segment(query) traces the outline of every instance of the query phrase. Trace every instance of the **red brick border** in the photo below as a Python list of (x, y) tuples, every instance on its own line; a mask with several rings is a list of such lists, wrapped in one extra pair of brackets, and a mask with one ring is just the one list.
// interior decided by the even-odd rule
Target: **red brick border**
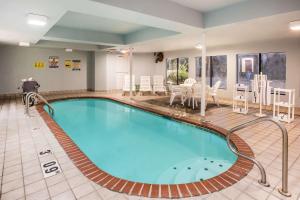
[[(253, 167), (253, 163), (239, 156), (234, 165), (225, 172), (215, 177), (199, 182), (184, 184), (173, 184), (169, 185), (151, 184), (140, 183), (121, 179), (113, 176), (101, 170), (82, 152), (72, 140), (63, 130), (48, 114), (44, 109), (42, 104), (36, 106), (37, 110), (70, 158), (81, 172), (92, 181), (110, 190), (121, 193), (125, 193), (131, 195), (155, 198), (176, 198), (196, 196), (212, 193), (228, 187), (234, 184), (246, 176)], [(176, 120), (186, 122), (202, 128), (206, 128), (218, 133), (225, 138), (227, 130), (216, 126), (206, 122), (201, 122), (184, 117), (172, 116), (168, 113), (162, 111), (144, 107), (134, 102), (128, 102), (113, 98), (88, 96), (80, 96), (82, 97), (59, 98), (61, 99), (50, 100), (54, 101), (66, 99), (91, 98), (97, 98), (108, 99), (132, 106), (150, 112), (170, 117)], [(233, 143), (238, 151), (249, 156), (254, 156), (253, 152), (246, 142), (245, 142), (237, 135), (233, 134), (231, 138)]]

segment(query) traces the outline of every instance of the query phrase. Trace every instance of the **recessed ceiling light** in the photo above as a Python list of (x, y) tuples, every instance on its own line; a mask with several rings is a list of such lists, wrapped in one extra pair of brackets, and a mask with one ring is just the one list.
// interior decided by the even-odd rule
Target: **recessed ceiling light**
[(68, 52), (72, 52), (74, 50), (70, 48), (66, 48), (65, 51)]
[(34, 14), (31, 13), (27, 15), (27, 23), (31, 25), (40, 26), (45, 26), (47, 23), (48, 18), (46, 16)]
[(196, 45), (195, 44), (195, 48), (200, 49), (202, 49), (202, 45), (200, 43)]
[(300, 20), (296, 21), (294, 21), (289, 23), (289, 25), (290, 29), (296, 31), (300, 31)]
[(129, 52), (129, 50), (127, 49), (123, 49), (119, 51), (123, 54), (125, 54)]
[(30, 45), (30, 43), (28, 42), (19, 42), (19, 46), (29, 47)]

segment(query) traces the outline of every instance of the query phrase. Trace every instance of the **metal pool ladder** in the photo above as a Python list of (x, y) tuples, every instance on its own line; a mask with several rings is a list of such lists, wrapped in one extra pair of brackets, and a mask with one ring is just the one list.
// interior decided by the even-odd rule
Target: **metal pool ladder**
[(29, 112), (29, 99), (32, 97), (37, 97), (45, 103), (45, 105), (47, 105), (49, 112), (53, 117), (54, 113), (54, 109), (48, 102), (44, 97), (39, 94), (35, 92), (29, 92), (26, 96), (25, 102), (26, 110), (27, 115)]
[(272, 119), (268, 117), (262, 117), (239, 125), (230, 129), (227, 135), (227, 144), (231, 151), (237, 155), (242, 157), (253, 162), (259, 169), (260, 170), (261, 178), (258, 182), (262, 185), (268, 187), (270, 186), (266, 179), (266, 173), (264, 168), (261, 163), (254, 158), (250, 157), (239, 152), (233, 147), (230, 141), (230, 138), (233, 133), (237, 131), (256, 124), (261, 122), (268, 121), (273, 123), (276, 124), (281, 131), (283, 140), (282, 145), (282, 188), (278, 189), (279, 193), (287, 197), (291, 197), (291, 195), (288, 191), (288, 134), (286, 128), (281, 124), (279, 122)]

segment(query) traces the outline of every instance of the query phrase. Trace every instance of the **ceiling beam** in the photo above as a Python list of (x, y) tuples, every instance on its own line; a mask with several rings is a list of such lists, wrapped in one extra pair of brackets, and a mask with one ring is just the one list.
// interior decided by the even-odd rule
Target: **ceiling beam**
[(123, 36), (119, 34), (108, 33), (96, 31), (86, 30), (77, 29), (64, 27), (56, 26), (54, 26), (43, 38), (43, 40), (57, 41), (76, 42), (95, 44), (116, 45), (123, 45), (124, 43)]
[(155, 39), (162, 38), (170, 36), (177, 35), (178, 33), (178, 32), (163, 30), (162, 29), (154, 28), (149, 27), (126, 35), (124, 36), (124, 40), (125, 44), (131, 44), (140, 42), (147, 41)]
[(173, 2), (165, 0), (153, 0), (149, 1), (149, 0), (144, 1), (138, 0), (125, 0), (127, 1), (121, 0), (91, 0), (97, 2), (107, 4), (125, 9), (131, 10), (137, 12), (165, 19), (182, 23), (200, 28), (202, 27), (202, 14), (201, 12), (191, 8), (185, 7)]

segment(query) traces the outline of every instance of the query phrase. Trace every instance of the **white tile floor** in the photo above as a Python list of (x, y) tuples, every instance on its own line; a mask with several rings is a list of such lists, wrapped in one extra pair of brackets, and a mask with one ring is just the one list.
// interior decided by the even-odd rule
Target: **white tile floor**
[[(46, 199), (59, 199), (64, 200), (73, 199), (108, 200), (113, 199), (118, 200), (130, 199), (128, 200), (146, 199), (112, 192), (95, 184), (82, 175), (80, 171), (75, 167), (34, 108), (30, 110), (31, 118), (24, 114), (24, 108), (19, 99), (12, 98), (10, 99), (0, 100), (0, 163), (1, 197), (2, 200), (25, 199), (41, 200)], [(258, 171), (255, 167), (249, 175), (236, 184), (222, 191), (200, 197), (189, 198), (192, 199), (242, 199), (240, 200), (254, 199), (258, 200), (265, 199), (289, 199), (294, 200), (299, 199), (300, 191), (300, 120), (298, 117), (295, 122), (286, 126), (289, 131), (289, 182), (290, 192), (294, 195), (290, 198), (285, 198), (278, 193), (276, 188), (280, 187), (281, 181), (281, 139), (280, 132), (272, 125), (267, 123), (243, 130), (240, 134), (253, 149), (257, 157), (266, 167), (268, 177), (271, 187), (267, 188), (261, 186), (257, 183), (258, 175)], [(218, 108), (208, 113), (207, 119), (220, 126), (227, 128), (231, 127), (237, 124), (250, 119), (251, 117), (232, 114), (229, 108)], [(52, 159), (56, 159), (59, 163), (63, 173), (44, 179), (41, 169), (40, 163)], [(40, 157), (38, 153), (47, 149), (51, 149), (53, 154), (48, 156)]]

